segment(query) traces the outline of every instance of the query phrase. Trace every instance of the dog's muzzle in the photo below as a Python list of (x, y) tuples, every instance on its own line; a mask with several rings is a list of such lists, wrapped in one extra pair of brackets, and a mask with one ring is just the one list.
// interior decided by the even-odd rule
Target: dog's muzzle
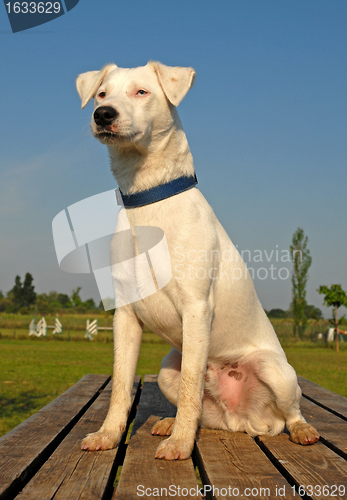
[(117, 117), (119, 113), (112, 107), (110, 106), (101, 106), (96, 109), (93, 116), (95, 123), (99, 126), (103, 127), (111, 125), (112, 123)]

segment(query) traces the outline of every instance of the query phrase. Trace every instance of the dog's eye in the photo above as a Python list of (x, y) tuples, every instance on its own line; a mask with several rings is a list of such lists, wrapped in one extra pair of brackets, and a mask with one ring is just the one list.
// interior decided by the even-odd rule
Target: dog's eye
[(136, 95), (143, 96), (147, 94), (148, 92), (143, 89), (140, 89), (137, 93)]
[(102, 99), (103, 98), (106, 96), (106, 92), (100, 92), (98, 95), (98, 97)]

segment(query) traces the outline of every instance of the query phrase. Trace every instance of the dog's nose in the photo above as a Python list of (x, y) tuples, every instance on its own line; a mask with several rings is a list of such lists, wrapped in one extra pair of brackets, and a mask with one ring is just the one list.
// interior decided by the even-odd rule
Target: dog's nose
[(101, 106), (94, 111), (94, 120), (97, 125), (103, 126), (110, 125), (115, 118), (117, 117), (118, 113), (113, 107), (109, 106)]

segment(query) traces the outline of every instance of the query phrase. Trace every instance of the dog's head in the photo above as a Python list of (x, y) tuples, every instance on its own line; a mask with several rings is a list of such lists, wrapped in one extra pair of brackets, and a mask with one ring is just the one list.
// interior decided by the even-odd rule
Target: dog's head
[(103, 143), (110, 146), (123, 147), (134, 145), (147, 148), (150, 144), (154, 137), (164, 137), (166, 132), (171, 128), (175, 120), (174, 108), (179, 104), (193, 84), (195, 72), (192, 68), (166, 66), (158, 62), (149, 62), (146, 66), (132, 69), (119, 68), (113, 64), (109, 64), (99, 71), (92, 71), (79, 75), (76, 82), (78, 92), (81, 98), (83, 109), (92, 98), (94, 98), (94, 110), (91, 122), (91, 128), (93, 135)]

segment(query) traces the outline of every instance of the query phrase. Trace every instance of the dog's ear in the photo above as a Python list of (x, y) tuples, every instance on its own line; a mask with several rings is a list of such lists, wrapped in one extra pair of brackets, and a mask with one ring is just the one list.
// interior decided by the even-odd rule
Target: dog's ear
[(150, 61), (148, 64), (153, 68), (157, 75), (160, 84), (167, 98), (174, 106), (178, 106), (188, 91), (192, 87), (196, 73), (193, 68), (179, 67), (171, 67), (164, 65), (159, 62)]
[(96, 92), (99, 87), (106, 77), (109, 72), (118, 67), (113, 64), (108, 64), (103, 68), (99, 71), (90, 71), (79, 75), (76, 80), (76, 84), (77, 90), (82, 102), (82, 109), (87, 105), (90, 99), (94, 98)]

